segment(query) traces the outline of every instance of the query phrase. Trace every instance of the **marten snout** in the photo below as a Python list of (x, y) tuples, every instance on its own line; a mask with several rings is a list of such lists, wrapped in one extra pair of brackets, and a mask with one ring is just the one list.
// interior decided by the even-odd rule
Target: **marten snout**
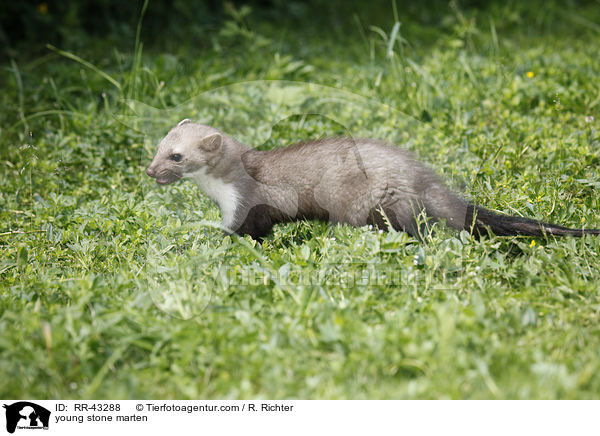
[(146, 170), (147, 175), (153, 178), (156, 178), (157, 175), (154, 169), (151, 168), (153, 167), (148, 167)]

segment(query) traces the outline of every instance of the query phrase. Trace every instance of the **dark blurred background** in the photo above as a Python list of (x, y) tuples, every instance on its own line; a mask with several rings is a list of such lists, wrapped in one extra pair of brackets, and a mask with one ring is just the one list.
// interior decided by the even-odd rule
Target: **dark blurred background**
[[(243, 6), (252, 11), (251, 20), (265, 22), (281, 29), (290, 26), (304, 27), (312, 32), (342, 33), (354, 26), (357, 18), (363, 23), (383, 25), (393, 22), (392, 0), (311, 0), (307, 1), (281, 0), (253, 0), (237, 1), (208, 0), (200, 1), (178, 0), (150, 0), (144, 12), (141, 38), (144, 44), (163, 49), (182, 43), (203, 45), (208, 41), (207, 34), (217, 31), (223, 20), (239, 12)], [(80, 48), (97, 38), (120, 47), (131, 46), (145, 1), (98, 0), (25, 0), (21, 1), (3, 1), (0, 7), (0, 38), (3, 56), (15, 57), (26, 53), (33, 55), (44, 50), (48, 43), (68, 49)], [(585, 5), (587, 12), (596, 5), (600, 11), (599, 1), (578, 1), (572, 0), (557, 2), (537, 1), (493, 1), (405, 0), (396, 2), (398, 17), (417, 26), (441, 28), (449, 24), (444, 19), (453, 11), (460, 10), (466, 17), (472, 12), (487, 11), (495, 17), (497, 29), (513, 26), (525, 30), (533, 25), (536, 31), (543, 30), (543, 22), (555, 22), (564, 10), (575, 10)]]

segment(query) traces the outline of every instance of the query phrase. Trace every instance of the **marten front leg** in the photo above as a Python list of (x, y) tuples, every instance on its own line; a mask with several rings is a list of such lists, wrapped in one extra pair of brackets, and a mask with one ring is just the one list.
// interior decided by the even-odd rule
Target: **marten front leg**
[(256, 205), (246, 212), (236, 214), (239, 218), (240, 224), (231, 226), (232, 230), (239, 235), (243, 236), (247, 234), (256, 240), (260, 240), (270, 232), (274, 223), (271, 215), (272, 207), (267, 205)]

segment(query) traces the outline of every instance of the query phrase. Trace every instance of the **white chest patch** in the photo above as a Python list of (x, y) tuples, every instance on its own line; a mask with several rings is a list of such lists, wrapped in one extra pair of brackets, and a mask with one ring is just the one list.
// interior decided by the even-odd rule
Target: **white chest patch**
[(218, 205), (221, 211), (223, 220), (222, 225), (228, 228), (233, 224), (234, 215), (238, 202), (238, 194), (233, 184), (225, 182), (221, 179), (208, 174), (204, 168), (197, 171), (186, 175), (194, 180), (201, 190)]

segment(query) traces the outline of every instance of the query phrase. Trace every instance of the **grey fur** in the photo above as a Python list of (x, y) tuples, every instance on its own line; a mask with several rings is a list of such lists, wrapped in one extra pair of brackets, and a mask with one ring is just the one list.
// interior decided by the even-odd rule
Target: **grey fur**
[[(488, 229), (501, 235), (568, 235), (599, 234), (598, 230), (570, 229), (529, 219), (498, 214), (472, 204), (453, 193), (431, 169), (417, 160), (412, 153), (375, 139), (330, 138), (300, 143), (278, 150), (260, 151), (249, 148), (215, 128), (193, 123), (186, 119), (173, 128), (161, 142), (147, 173), (161, 184), (171, 183), (183, 177), (192, 177), (221, 208), (225, 226), (234, 232), (260, 238), (267, 234), (274, 224), (299, 219), (316, 219), (359, 226), (370, 224), (386, 229), (388, 222), (396, 229), (418, 236), (420, 232), (418, 216), (424, 217), (426, 221), (444, 220), (452, 228), (472, 230), (477, 234), (485, 233)], [(181, 155), (181, 162), (174, 162), (175, 155)]]

